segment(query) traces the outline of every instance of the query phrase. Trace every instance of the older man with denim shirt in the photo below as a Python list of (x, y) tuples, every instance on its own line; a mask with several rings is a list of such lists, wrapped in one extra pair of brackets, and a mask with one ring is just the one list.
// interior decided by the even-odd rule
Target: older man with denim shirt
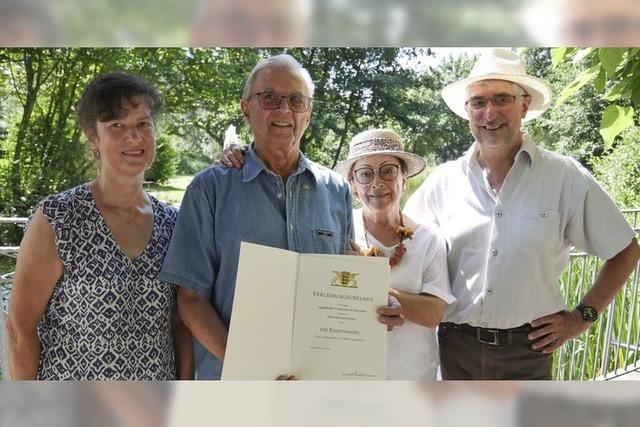
[[(353, 238), (352, 202), (348, 184), (336, 173), (307, 159), (299, 150), (300, 139), (308, 126), (312, 107), (313, 84), (309, 75), (290, 55), (279, 55), (261, 62), (252, 70), (245, 87), (241, 107), (254, 136), (254, 143), (247, 152), (245, 167), (241, 169), (211, 167), (199, 173), (188, 187), (183, 200), (176, 226), (160, 277), (164, 280), (179, 285), (178, 305), (184, 321), (195, 337), (196, 374), (198, 379), (220, 379), (232, 308), (240, 247), (242, 241), (307, 253), (346, 254), (348, 240)], [(383, 318), (393, 325), (400, 322), (397, 309), (383, 310)]]

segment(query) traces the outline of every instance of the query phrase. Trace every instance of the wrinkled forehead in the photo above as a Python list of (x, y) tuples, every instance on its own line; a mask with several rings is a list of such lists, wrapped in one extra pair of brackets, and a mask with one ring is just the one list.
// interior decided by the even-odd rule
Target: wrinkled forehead
[(268, 90), (272, 90), (276, 92), (285, 94), (294, 93), (299, 93), (306, 96), (310, 96), (308, 87), (302, 74), (299, 70), (293, 70), (288, 67), (280, 65), (268, 65), (256, 72), (255, 78), (251, 87), (251, 93)]
[(520, 86), (515, 83), (510, 81), (502, 80), (493, 79), (489, 80), (483, 80), (470, 84), (466, 89), (466, 94), (468, 98), (476, 96), (490, 96), (499, 93), (511, 94), (516, 95), (517, 88)]

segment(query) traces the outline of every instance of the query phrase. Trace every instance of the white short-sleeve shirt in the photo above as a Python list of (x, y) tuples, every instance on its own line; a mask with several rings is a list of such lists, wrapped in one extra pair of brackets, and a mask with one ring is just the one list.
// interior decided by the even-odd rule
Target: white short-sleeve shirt
[[(434, 225), (419, 224), (414, 231), (413, 238), (403, 241), (407, 250), (400, 263), (391, 269), (390, 286), (398, 290), (415, 294), (427, 293), (438, 297), (449, 304), (455, 301), (450, 289), (446, 259), (446, 248), (444, 239), (438, 229)], [(396, 327), (388, 335), (387, 368), (387, 379), (396, 380), (404, 380), (435, 379), (439, 362), (439, 357), (435, 329), (419, 325), (407, 320), (401, 327)], [(354, 210), (354, 229), (357, 243), (362, 247), (367, 247), (361, 210)], [(387, 258), (393, 253), (394, 248), (383, 245), (372, 236), (367, 234), (368, 243), (382, 250)]]
[(477, 161), (475, 143), (463, 157), (437, 167), (407, 202), (405, 212), (419, 221), (432, 221), (440, 227), (448, 245), (448, 266), (452, 290), (457, 301), (445, 309), (444, 321), (493, 328), (508, 328), (520, 326), (537, 318), (566, 308), (558, 284), (558, 279), (568, 262), (571, 244), (578, 249), (607, 260), (628, 246), (635, 234), (607, 193), (600, 187), (587, 170), (572, 158), (537, 147), (526, 133), (521, 148), (498, 194), (494, 194)]

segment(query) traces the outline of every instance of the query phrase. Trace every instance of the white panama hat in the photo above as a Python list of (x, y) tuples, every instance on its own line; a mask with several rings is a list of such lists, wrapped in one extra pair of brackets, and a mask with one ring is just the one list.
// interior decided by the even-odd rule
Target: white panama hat
[(349, 152), (347, 158), (336, 165), (335, 171), (348, 179), (353, 165), (357, 160), (366, 157), (378, 155), (387, 155), (394, 156), (402, 160), (407, 167), (407, 177), (411, 177), (420, 173), (425, 168), (426, 163), (422, 157), (412, 153), (405, 152), (402, 138), (394, 131), (387, 129), (370, 129), (362, 132), (354, 136), (349, 144)]
[(465, 119), (469, 119), (465, 106), (467, 96), (466, 89), (473, 83), (484, 80), (503, 80), (513, 82), (523, 87), (532, 99), (527, 113), (523, 121), (528, 121), (538, 117), (548, 109), (551, 103), (552, 95), (552, 90), (549, 84), (544, 80), (527, 74), (524, 63), (518, 55), (510, 50), (497, 48), (482, 54), (471, 71), (468, 77), (444, 87), (442, 91), (442, 97), (452, 111)]

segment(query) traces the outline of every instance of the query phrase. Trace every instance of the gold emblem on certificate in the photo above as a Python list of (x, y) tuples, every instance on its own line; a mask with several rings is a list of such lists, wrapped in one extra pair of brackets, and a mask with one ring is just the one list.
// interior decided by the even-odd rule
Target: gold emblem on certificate
[(348, 287), (353, 288), (357, 288), (358, 286), (357, 282), (356, 277), (359, 273), (353, 273), (346, 271), (335, 271), (334, 269), (333, 273), (337, 275), (331, 280), (331, 286)]

